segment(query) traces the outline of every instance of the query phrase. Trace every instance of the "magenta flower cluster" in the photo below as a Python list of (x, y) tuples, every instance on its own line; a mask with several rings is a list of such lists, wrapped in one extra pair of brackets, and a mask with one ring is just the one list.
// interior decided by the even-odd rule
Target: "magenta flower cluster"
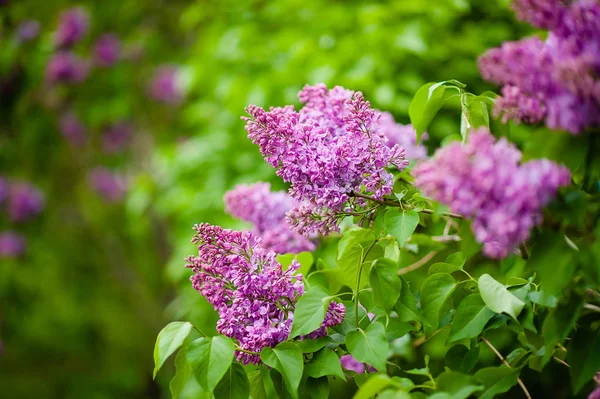
[(60, 117), (59, 122), (59, 128), (62, 135), (67, 140), (69, 144), (75, 147), (81, 147), (86, 143), (87, 139), (87, 130), (85, 126), (75, 113), (71, 112), (66, 112)]
[(578, 0), (571, 2), (556, 0), (514, 0), (513, 6), (519, 18), (537, 27), (550, 30), (546, 40), (534, 36), (515, 42), (506, 42), (499, 48), (490, 50), (479, 59), (479, 67), (483, 78), (503, 86), (502, 95), (496, 103), (495, 111), (505, 122), (510, 119), (516, 122), (535, 123), (543, 121), (550, 129), (563, 129), (576, 134), (590, 127), (600, 126), (600, 2), (593, 0)]
[(110, 33), (106, 33), (101, 36), (96, 42), (94, 48), (96, 62), (99, 66), (104, 67), (109, 67), (113, 65), (118, 61), (120, 56), (121, 46), (120, 39), (114, 34)]
[(385, 169), (390, 163), (401, 169), (409, 163), (404, 159), (404, 149), (396, 145), (390, 148), (386, 144), (386, 140), (378, 123), (381, 114), (372, 108), (360, 92), (354, 92), (338, 86), (330, 90), (323, 83), (315, 86), (306, 86), (299, 94), (300, 101), (305, 105), (297, 113), (292, 106), (272, 108), (268, 111), (251, 104), (246, 110), (250, 117), (244, 117), (249, 138), (258, 145), (265, 160), (275, 168), (284, 181), (291, 183), (290, 194), (298, 204), (288, 214), (288, 219), (297, 231), (305, 235), (315, 232), (326, 234), (336, 230), (339, 217), (365, 204), (364, 202), (352, 197), (352, 193), (361, 192), (380, 198), (392, 192), (393, 176)]
[(67, 48), (72, 46), (83, 38), (89, 29), (89, 14), (82, 8), (76, 7), (64, 11), (59, 17), (59, 24), (55, 33), (55, 43), (60, 48)]
[[(194, 226), (196, 233), (191, 241), (198, 246), (198, 256), (191, 256), (186, 259), (186, 267), (191, 268), (194, 273), (191, 278), (192, 284), (214, 307), (220, 318), (217, 324), (217, 332), (236, 340), (240, 348), (236, 353), (237, 359), (245, 364), (260, 362), (259, 352), (265, 347), (272, 347), (288, 338), (291, 330), (295, 305), (304, 292), (302, 275), (295, 275), (300, 265), (295, 260), (285, 272), (276, 260), (276, 253), (259, 246), (260, 239), (251, 232), (232, 231), (204, 223)], [(332, 326), (342, 321), (345, 311), (343, 305), (332, 305), (322, 326)]]
[(111, 171), (110, 169), (103, 167), (97, 167), (88, 172), (88, 181), (91, 188), (105, 201), (111, 203), (119, 202), (123, 200), (127, 191), (127, 184), (125, 178), (120, 173)]
[(568, 169), (546, 159), (536, 160), (520, 163), (521, 154), (518, 149), (503, 138), (496, 142), (494, 138), (485, 127), (470, 132), (467, 143), (463, 146), (458, 142), (454, 142), (438, 150), (433, 157), (418, 164), (414, 170), (415, 183), (425, 194), (446, 205), (453, 211), (473, 219), (472, 228), (477, 241), (483, 244), (483, 253), (492, 258), (504, 258), (520, 243), (528, 239), (530, 229), (542, 222), (541, 210), (555, 194), (558, 187), (570, 185), (570, 173)]
[(417, 138), (415, 130), (411, 124), (405, 125), (396, 122), (391, 114), (387, 112), (381, 112), (381, 117), (378, 123), (384, 135), (387, 139), (390, 147), (397, 145), (405, 149), (405, 158), (410, 161), (416, 161), (428, 158), (427, 149), (422, 143), (422, 141), (429, 139), (427, 133), (425, 133), (421, 136), (421, 143), (417, 144), (416, 141)]
[(271, 192), (269, 183), (259, 182), (252, 185), (239, 185), (225, 194), (224, 199), (226, 212), (235, 217), (253, 224), (253, 233), (261, 238), (260, 245), (267, 250), (271, 250), (279, 254), (288, 253), (298, 253), (304, 251), (311, 251), (316, 248), (312, 241), (292, 230), (285, 217), (287, 212), (293, 207), (294, 201), (291, 196), (284, 191)]
[(179, 67), (163, 65), (156, 69), (148, 87), (148, 92), (151, 98), (158, 102), (166, 104), (175, 105), (179, 103), (183, 100), (184, 94), (181, 86), (179, 83)]

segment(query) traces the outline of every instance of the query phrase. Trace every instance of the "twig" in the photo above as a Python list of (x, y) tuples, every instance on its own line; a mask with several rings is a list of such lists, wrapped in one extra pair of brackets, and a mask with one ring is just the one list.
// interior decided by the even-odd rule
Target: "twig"
[[(507, 368), (511, 368), (509, 364), (499, 351), (492, 345), (490, 341), (483, 337), (481, 337), (481, 340), (487, 344), (488, 346), (496, 355), (503, 363)], [(523, 382), (519, 376), (518, 381), (518, 383), (522, 389), (528, 399), (531, 399), (531, 396)]]
[(585, 291), (585, 293), (595, 297), (598, 299), (600, 299), (600, 293), (590, 288), (586, 288)]
[(528, 250), (524, 242), (521, 242), (518, 247), (521, 256), (524, 260), (528, 260), (530, 257), (529, 251)]
[[(379, 199), (360, 193), (351, 192), (347, 194), (349, 197), (353, 197), (367, 199), (374, 202), (381, 204), (395, 207), (402, 208), (402, 203), (391, 200), (385, 199)], [(459, 214), (450, 212), (443, 212), (442, 215), (448, 217), (462, 220), (463, 216)], [(431, 209), (423, 209), (419, 211), (422, 213), (431, 214), (435, 211)]]
[(411, 272), (419, 268), (424, 265), (429, 261), (436, 255), (437, 255), (438, 251), (431, 251), (418, 261), (406, 267), (402, 268), (398, 271), (398, 275), (403, 275), (407, 273)]
[(457, 241), (461, 241), (461, 237), (458, 235), (442, 235), (440, 236), (431, 236), (431, 239), (435, 241), (443, 243)]
[(600, 307), (590, 304), (586, 303), (582, 306), (586, 309), (591, 310), (598, 312), (600, 312)]
[(433, 332), (427, 339), (425, 335), (424, 335), (419, 338), (412, 343), (412, 347), (415, 348), (419, 347), (420, 346), (430, 339), (432, 338), (445, 328), (443, 327)]
[(560, 363), (569, 368), (570, 368), (570, 365), (563, 360), (560, 359), (555, 356), (553, 356), (553, 359), (559, 363)]

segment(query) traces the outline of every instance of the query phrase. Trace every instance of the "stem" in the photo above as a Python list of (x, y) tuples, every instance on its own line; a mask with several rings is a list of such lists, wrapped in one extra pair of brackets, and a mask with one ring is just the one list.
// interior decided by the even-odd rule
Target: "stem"
[(428, 263), (436, 254), (437, 256), (438, 251), (431, 251), (418, 261), (408, 266), (403, 268), (398, 271), (398, 275), (403, 275), (418, 269), (419, 268), (424, 265)]
[(412, 347), (415, 348), (419, 347), (420, 346), (436, 335), (444, 329), (446, 327), (441, 327), (443, 328), (438, 329), (427, 338), (426, 339), (425, 335), (422, 336), (418, 339), (412, 343)]
[(529, 252), (524, 242), (523, 242), (519, 244), (518, 248), (522, 258), (525, 260), (528, 260), (530, 256)]
[[(507, 368), (511, 368), (507, 361), (506, 360), (498, 350), (492, 345), (490, 341), (483, 337), (481, 337), (481, 340), (487, 344), (490, 348), (503, 363)], [(531, 399), (531, 396), (523, 382), (519, 376), (518, 381), (518, 383), (528, 399)]]
[(260, 355), (260, 353), (247, 350), (243, 349), (240, 347), (236, 345), (236, 350), (242, 352), (254, 355)]
[(568, 364), (564, 361), (560, 359), (555, 356), (553, 356), (553, 359), (559, 363), (563, 364), (564, 365), (569, 368), (570, 368), (570, 365)]
[[(364, 194), (352, 192), (347, 194), (350, 197), (354, 197), (366, 199), (380, 204), (394, 207), (403, 208), (401, 203), (392, 200), (386, 199), (378, 199)], [(442, 215), (448, 217), (459, 219), (463, 219), (463, 216), (459, 214), (450, 212), (443, 212)], [(428, 214), (432, 214), (435, 212), (431, 209), (423, 209), (419, 212)]]
[(598, 299), (600, 299), (600, 293), (590, 288), (586, 288), (585, 291), (585, 293), (589, 294), (597, 298)]
[(378, 241), (376, 238), (366, 251), (361, 254), (361, 256), (357, 279), (354, 309), (355, 311), (355, 320), (356, 328), (359, 329), (359, 318), (358, 311), (359, 301), (360, 283), (363, 265), (364, 265), (364, 261), (368, 255), (370, 251)]
[(586, 309), (598, 312), (600, 312), (600, 307), (590, 304), (586, 303), (582, 306)]

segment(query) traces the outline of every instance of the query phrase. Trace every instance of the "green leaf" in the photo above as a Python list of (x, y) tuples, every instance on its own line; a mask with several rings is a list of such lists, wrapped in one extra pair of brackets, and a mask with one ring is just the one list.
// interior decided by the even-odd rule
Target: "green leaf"
[(291, 342), (283, 342), (273, 348), (266, 347), (261, 351), (260, 358), (264, 363), (280, 372), (287, 388), (290, 393), (297, 399), (298, 387), (302, 378), (303, 370), (303, 360), (302, 353), (296, 344)]
[(162, 329), (157, 338), (154, 350), (154, 360), (155, 366), (153, 374), (153, 378), (155, 378), (157, 373), (164, 363), (167, 358), (172, 354), (181, 346), (193, 327), (192, 323), (186, 322), (172, 322)]
[(268, 395), (265, 388), (264, 378), (269, 378), (268, 373), (263, 365), (260, 368), (249, 373), (248, 376), (250, 389), (250, 393), (253, 399), (269, 399)]
[(326, 337), (321, 337), (314, 339), (307, 338), (297, 342), (296, 343), (303, 354), (304, 353), (312, 353), (316, 352), (324, 347), (329, 343), (333, 342), (329, 336), (324, 336)]
[(364, 383), (356, 393), (353, 398), (356, 399), (369, 399), (374, 397), (378, 393), (384, 390), (388, 386), (390, 385), (391, 379), (387, 375), (383, 374), (374, 374)]
[(214, 337), (202, 337), (192, 342), (188, 348), (187, 355), (187, 359), (194, 373), (195, 378), (203, 389), (211, 393), (214, 388), (229, 368), (233, 360), (235, 348), (231, 339), (223, 336), (216, 336)]
[(176, 373), (170, 383), (170, 391), (173, 399), (177, 399), (190, 377), (192, 373), (192, 369), (188, 362), (186, 357), (187, 353), (187, 348), (182, 348), (177, 354), (175, 360)]
[(436, 329), (439, 323), (439, 318), (442, 307), (456, 287), (456, 281), (450, 274), (444, 273), (436, 273), (428, 277), (422, 285), (420, 299), (423, 315), (429, 322), (434, 330)]
[(546, 294), (542, 291), (533, 291), (528, 293), (528, 297), (530, 301), (546, 307), (555, 308), (558, 304), (558, 299), (552, 295)]
[(562, 344), (570, 333), (574, 326), (579, 316), (583, 302), (582, 298), (574, 295), (572, 295), (567, 303), (562, 303), (554, 310), (548, 313), (542, 326), (542, 334), (544, 341), (545, 352), (542, 356), (542, 365), (545, 365), (551, 358), (557, 344)]
[(598, 370), (600, 370), (600, 329), (594, 330), (589, 327), (592, 322), (597, 320), (592, 317), (584, 318), (579, 321), (580, 326), (573, 334), (567, 348), (567, 361), (570, 366), (570, 370), (573, 392), (578, 393), (585, 384), (590, 381)]
[(465, 373), (469, 373), (476, 364), (479, 357), (480, 347), (477, 345), (470, 349), (463, 345), (455, 345), (448, 350), (445, 356), (445, 362), (447, 366), (453, 370)]
[(462, 252), (456, 252), (456, 253), (449, 255), (446, 259), (446, 263), (452, 264), (457, 266), (461, 270), (467, 260)]
[(293, 338), (300, 335), (306, 335), (318, 329), (321, 325), (325, 317), (326, 311), (333, 297), (320, 286), (314, 286), (302, 295), (297, 304), (294, 313), (294, 318), (290, 338)]
[(420, 321), (429, 324), (427, 320), (423, 317), (421, 315), (417, 309), (416, 299), (411, 290), (407, 282), (401, 276), (400, 278), (402, 285), (400, 297), (396, 304), (396, 310), (398, 314), (399, 320), (406, 322), (411, 321)]
[(307, 389), (309, 394), (312, 399), (329, 399), (329, 382), (327, 377), (322, 377), (317, 379), (311, 378), (307, 378)]
[(398, 264), (385, 258), (375, 260), (370, 270), (369, 280), (372, 290), (374, 302), (378, 306), (388, 312), (393, 309), (400, 295), (402, 284), (398, 275)]
[(384, 326), (380, 323), (374, 322), (364, 331), (360, 329), (348, 333), (345, 338), (345, 342), (349, 352), (357, 361), (370, 364), (379, 371), (386, 371), (386, 361), (389, 350), (389, 345), (385, 335), (385, 331)]
[(456, 310), (448, 340), (449, 343), (464, 339), (469, 339), (478, 336), (483, 330), (488, 321), (493, 317), (495, 313), (487, 307), (479, 294), (471, 294), (462, 300)]
[(508, 289), (498, 282), (488, 274), (483, 274), (478, 281), (478, 286), (482, 298), (488, 308), (497, 313), (505, 313), (516, 319), (524, 307), (525, 303), (507, 290)]
[(472, 395), (475, 392), (483, 390), (483, 386), (476, 384), (472, 376), (467, 375), (451, 371), (446, 371), (438, 376), (436, 379), (436, 388), (440, 391), (451, 394), (447, 398), (454, 399), (466, 399)]
[(250, 386), (247, 374), (243, 367), (237, 363), (232, 363), (228, 370), (220, 381), (216, 387), (214, 392), (215, 398), (232, 399), (248, 399), (250, 394)]
[(460, 267), (454, 264), (443, 262), (436, 262), (430, 266), (428, 271), (428, 275), (430, 275), (438, 273), (445, 273), (450, 274), (462, 269)]
[(385, 215), (385, 224), (388, 232), (396, 238), (400, 247), (402, 247), (408, 238), (412, 235), (419, 223), (419, 214), (413, 210), (409, 211), (402, 211), (398, 209), (389, 209)]
[(400, 319), (394, 318), (389, 318), (387, 323), (386, 330), (386, 337), (388, 341), (392, 341), (405, 335), (409, 332), (414, 330), (413, 325), (409, 323), (401, 321)]
[(324, 348), (316, 353), (308, 364), (305, 365), (305, 373), (310, 377), (317, 378), (329, 375), (336, 376), (345, 381), (346, 379), (341, 367), (340, 360), (334, 351), (328, 348)]
[(517, 367), (519, 362), (527, 355), (529, 354), (529, 350), (527, 350), (523, 348), (518, 348), (514, 350), (510, 353), (510, 354), (506, 356), (506, 360), (512, 368), (513, 367)]
[(444, 96), (445, 88), (442, 84), (446, 82), (432, 83), (434, 82), (423, 85), (418, 89), (409, 106), (409, 115), (411, 123), (415, 129), (417, 134), (417, 143), (419, 142), (422, 135), (446, 100)]
[[(361, 271), (361, 288), (367, 285), (368, 281), (366, 277), (368, 267), (362, 267), (362, 262), (366, 257), (368, 248), (372, 246), (375, 241), (375, 237), (372, 231), (366, 229), (354, 227), (346, 231), (338, 243), (338, 254), (337, 261), (339, 269), (339, 279), (346, 285), (354, 290), (357, 284), (359, 271)], [(382, 252), (382, 248), (375, 246), (370, 252), (377, 248)]]
[(301, 252), (297, 254), (293, 254), (289, 253), (287, 254), (277, 255), (277, 262), (281, 264), (283, 270), (287, 270), (293, 261), (293, 260), (297, 260), (300, 265), (300, 267), (297, 272), (298, 273), (306, 276), (311, 267), (314, 262), (313, 256), (311, 252)]
[(507, 392), (510, 388), (516, 384), (518, 380), (520, 369), (501, 367), (490, 367), (479, 370), (475, 374), (475, 379), (486, 387), (484, 389), (478, 399), (493, 399), (496, 395)]

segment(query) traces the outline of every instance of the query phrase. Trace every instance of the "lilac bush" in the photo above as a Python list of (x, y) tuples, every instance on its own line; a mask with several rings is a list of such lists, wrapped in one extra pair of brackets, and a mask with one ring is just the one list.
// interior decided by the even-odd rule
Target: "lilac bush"
[(72, 8), (65, 11), (59, 16), (59, 23), (55, 35), (55, 42), (58, 48), (67, 48), (72, 46), (76, 43), (80, 41), (89, 29), (89, 15), (83, 8), (75, 7), (77, 8)]

